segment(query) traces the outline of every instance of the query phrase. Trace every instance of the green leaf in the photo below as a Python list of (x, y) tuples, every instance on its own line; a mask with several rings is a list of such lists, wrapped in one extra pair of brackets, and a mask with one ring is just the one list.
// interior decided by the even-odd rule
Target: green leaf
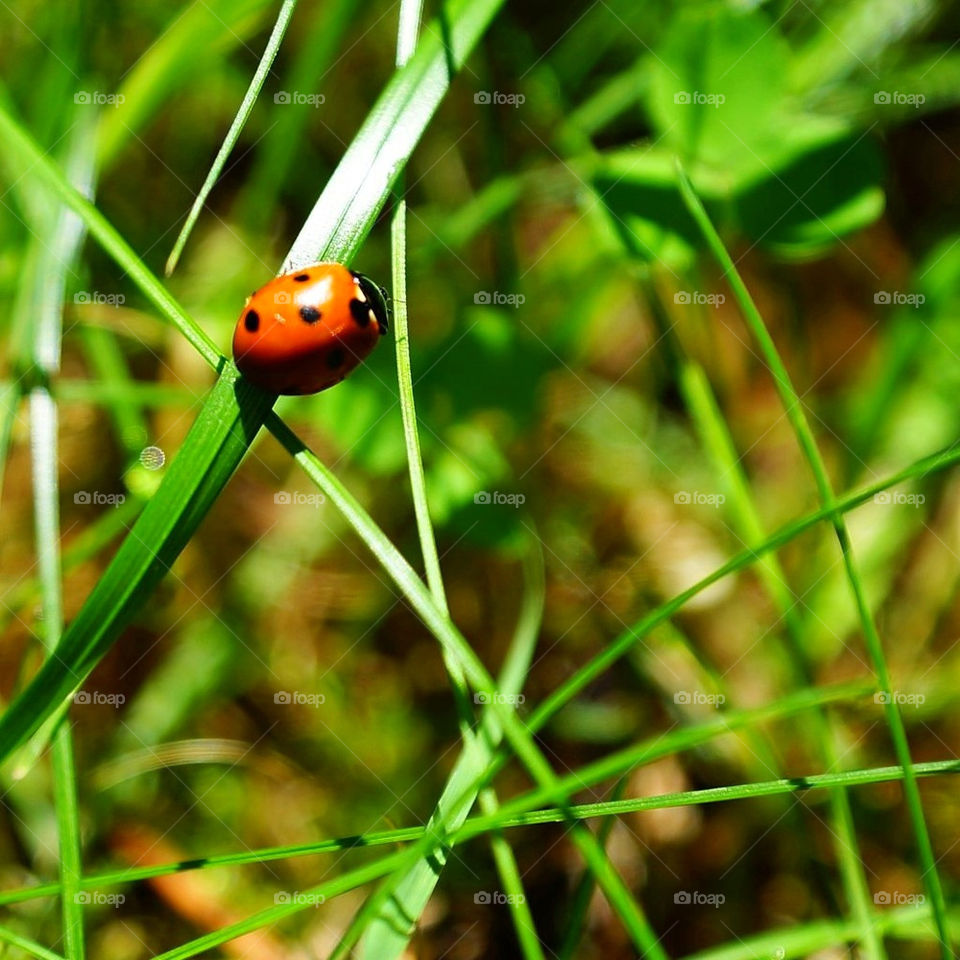
[(740, 12), (722, 5), (707, 8), (681, 9), (670, 24), (653, 58), (648, 103), (649, 114), (665, 145), (678, 153), (695, 174), (701, 165), (720, 170), (735, 181), (762, 170), (769, 157), (780, 153), (781, 138), (793, 121), (784, 114), (786, 88), (783, 64), (789, 59), (789, 48), (766, 14), (759, 11)]
[(882, 214), (886, 200), (881, 185), (884, 171), (879, 149), (869, 134), (839, 132), (802, 143), (795, 139), (793, 158), (768, 175), (744, 187), (734, 200), (735, 214), (747, 236), (758, 244), (786, 257), (800, 258), (820, 255), (843, 237), (870, 224)]

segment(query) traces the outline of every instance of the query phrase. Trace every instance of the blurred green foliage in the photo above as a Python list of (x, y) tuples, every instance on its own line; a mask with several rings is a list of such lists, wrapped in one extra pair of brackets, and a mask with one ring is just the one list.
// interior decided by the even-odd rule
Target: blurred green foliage
[[(643, 613), (714, 569), (744, 546), (733, 478), (712, 457), (681, 377), (695, 363), (710, 387), (767, 532), (813, 508), (815, 491), (766, 374), (676, 189), (674, 157), (679, 155), (741, 268), (803, 397), (838, 490), (876, 479), (957, 439), (960, 320), (958, 8), (925, 0), (551, 4), (507, 5), (430, 127), (409, 169), (409, 299), (414, 375), (429, 495), (453, 617), (494, 670), (504, 658), (521, 604), (520, 556), (538, 538), (547, 566), (547, 608), (527, 698), (534, 705)], [(123, 701), (74, 707), (87, 866), (99, 869), (158, 847), (168, 859), (347, 835), (425, 820), (456, 754), (456, 718), (436, 644), (400, 602), (330, 503), (322, 503), (276, 442), (262, 438), (142, 615), (88, 684)], [(0, 100), (59, 162), (75, 124), (97, 124), (97, 205), (157, 273), (246, 89), (277, 10), (262, 0), (119, 4), (17, 1), (0, 11), (5, 47)], [(225, 352), (243, 298), (272, 274), (393, 68), (396, 17), (393, 5), (302, 0), (267, 85), (169, 287)], [(175, 454), (212, 377), (97, 247), (88, 244), (67, 288), (60, 398), (65, 615), (75, 616), (122, 530), (165, 473), (138, 462), (144, 445)], [(628, 816), (611, 831), (610, 854), (675, 956), (845, 914), (823, 802), (771, 799)], [(712, 713), (716, 706), (677, 701), (678, 691), (705, 691), (738, 706), (776, 701), (797, 682), (781, 643), (785, 623), (761, 576), (746, 571), (716, 584), (585, 692), (542, 735), (558, 770), (573, 769), (615, 747)], [(899, 688), (927, 699), (905, 713), (917, 759), (944, 759), (960, 750), (955, 704), (960, 494), (950, 473), (927, 476), (849, 516), (871, 601)], [(50, 249), (24, 223), (50, 200), (1, 151), (0, 284), (5, 359), (0, 439), (7, 435), (0, 573), (4, 602), (0, 673), (9, 700), (40, 660), (26, 414), (10, 386), (22, 382), (32, 319), (20, 279)], [(356, 376), (317, 397), (283, 399), (277, 409), (346, 482), (410, 559), (417, 556), (391, 343), (385, 342)], [(110, 960), (151, 956), (217, 924), (224, 904), (249, 914), (277, 890), (304, 889), (340, 866), (310, 857), (208, 873), (193, 895), (207, 913), (188, 917), (168, 889), (130, 884), (123, 908), (91, 907), (90, 956)], [(871, 676), (834, 541), (819, 527), (778, 552), (816, 682)], [(820, 771), (816, 742), (791, 720), (636, 769), (626, 784), (631, 796)], [(416, 956), (516, 956), (507, 912), (478, 906), (473, 895), (497, 883), (484, 847), (451, 859), (415, 944)], [(40, 762), (21, 780), (6, 772), (0, 886), (12, 888), (56, 876), (49, 766)], [(899, 791), (881, 784), (850, 794), (871, 891), (921, 891)], [(540, 933), (549, 946), (563, 942), (566, 902), (582, 870), (559, 827), (541, 826), (511, 836)], [(872, 702), (835, 708), (844, 768), (892, 763), (878, 708)], [(957, 808), (947, 779), (925, 782), (924, 798), (948, 896), (958, 889)], [(250, 748), (115, 781), (102, 776), (142, 749), (191, 739)], [(278, 945), (298, 942), (325, 956), (359, 902), (345, 896), (272, 931)], [(579, 956), (634, 956), (616, 917), (594, 898)], [(60, 921), (52, 899), (4, 908), (3, 924), (52, 944)], [(389, 274), (388, 230), (377, 227), (356, 266), (383, 281)], [(677, 889), (724, 890), (725, 905), (693, 913), (673, 900)], [(935, 957), (930, 940), (891, 941), (890, 957)], [(528, 784), (509, 766), (497, 784), (505, 796)], [(87, 490), (127, 500), (120, 508), (76, 499)], [(323, 704), (284, 704), (277, 694), (323, 694)], [(483, 501), (483, 493), (525, 497), (521, 506)], [(315, 497), (284, 504), (278, 491)], [(284, 103), (284, 92), (324, 99)]]

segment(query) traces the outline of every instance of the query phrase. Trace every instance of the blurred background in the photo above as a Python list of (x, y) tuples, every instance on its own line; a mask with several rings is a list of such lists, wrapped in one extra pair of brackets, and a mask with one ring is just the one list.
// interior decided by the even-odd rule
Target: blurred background
[[(442, 105), (409, 166), (409, 308), (414, 374), (429, 493), (453, 618), (493, 671), (503, 662), (540, 555), (546, 578), (545, 609), (524, 712), (645, 613), (818, 503), (814, 484), (757, 348), (678, 194), (672, 158), (680, 155), (764, 316), (806, 407), (837, 491), (863, 486), (955, 441), (960, 423), (960, 62), (958, 6), (926, 0), (532, 3), (505, 6)], [(87, 870), (297, 843), (424, 822), (459, 751), (456, 715), (438, 648), (360, 542), (275, 441), (265, 433), (142, 614), (96, 670), (73, 709)], [(79, 130), (96, 130), (96, 204), (158, 275), (255, 69), (277, 12), (265, 0), (118, 3), (15, 0), (1, 9), (3, 102), (59, 163)], [(873, 677), (833, 533), (821, 524), (777, 552), (777, 567), (752, 566), (704, 591), (560, 713), (541, 736), (555, 769), (566, 772), (636, 740), (734, 708), (772, 703), (802, 686)], [(312, 205), (394, 68), (397, 4), (301, 0), (273, 72), (168, 287), (226, 353), (243, 298), (275, 274)], [(185, 437), (213, 375), (95, 243), (88, 242), (69, 282), (59, 380), (65, 617), (73, 617)], [(843, 915), (845, 908), (825, 793), (627, 815), (613, 825), (607, 848), (674, 957), (768, 930)], [(950, 470), (895, 488), (848, 515), (854, 542), (917, 760), (951, 759), (960, 746), (956, 709), (960, 488)], [(5, 298), (3, 392), (14, 419), (2, 492), (0, 694), (8, 701), (41, 660), (26, 406), (15, 403), (19, 348), (31, 317), (17, 287), (28, 257), (41, 255), (23, 222), (41, 187), (9, 174), (1, 148), (0, 294)], [(360, 863), (371, 854), (351, 851), (184, 875), (122, 888), (123, 902), (90, 905), (90, 956), (122, 960), (152, 956)], [(418, 557), (390, 338), (342, 385), (315, 397), (282, 399), (277, 410), (350, 487), (411, 561)], [(815, 721), (804, 714), (637, 768), (622, 787), (630, 797), (820, 772), (827, 764)], [(507, 908), (476, 896), (499, 887), (488, 845), (478, 839), (451, 857), (409, 955), (465, 959), (519, 956)], [(850, 796), (867, 881), (878, 908), (923, 894), (899, 785), (857, 787)], [(19, 778), (7, 773), (0, 827), (0, 888), (56, 877), (57, 848), (48, 763)], [(560, 948), (583, 863), (560, 825), (510, 833), (547, 956)], [(324, 957), (363, 898), (355, 891), (211, 956)], [(830, 711), (840, 768), (894, 763), (882, 709), (870, 695)], [(920, 784), (948, 897), (960, 877), (954, 785), (940, 777)], [(635, 957), (621, 923), (595, 895), (577, 957)], [(57, 940), (60, 910), (51, 897), (3, 909), (4, 923), (46, 943)], [(376, 227), (355, 267), (387, 285), (391, 273), (387, 222)], [(895, 942), (892, 957), (936, 957), (932, 942)], [(530, 785), (515, 764), (496, 783), (503, 798)], [(578, 803), (610, 798), (611, 782), (577, 796)], [(714, 896), (714, 903), (684, 902), (689, 890)]]

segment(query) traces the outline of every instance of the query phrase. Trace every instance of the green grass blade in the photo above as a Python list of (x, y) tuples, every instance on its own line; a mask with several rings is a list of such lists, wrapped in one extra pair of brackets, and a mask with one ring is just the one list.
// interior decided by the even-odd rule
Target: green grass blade
[[(460, 830), (449, 839), (451, 843), (462, 844), (494, 830), (505, 830), (537, 824), (562, 822), (572, 816), (578, 819), (611, 818), (637, 812), (794, 794), (899, 781), (903, 779), (903, 769), (895, 765), (702, 789), (619, 800), (573, 805), (565, 809), (554, 808), (538, 809), (502, 817), (468, 819)], [(192, 870), (265, 863), (279, 860), (415, 841), (424, 837), (425, 828), (417, 826), (324, 840), (297, 845), (246, 850), (241, 852), (89, 875), (82, 880), (82, 889), (98, 889)], [(20, 889), (0, 891), (0, 906), (56, 895), (61, 886), (52, 882)], [(914, 764), (918, 777), (960, 775), (960, 760), (947, 760)]]
[[(679, 378), (682, 391), (708, 451), (728, 493), (734, 528), (748, 545), (761, 543), (766, 537), (742, 464), (703, 368), (692, 360), (683, 357)], [(883, 944), (871, 921), (872, 908), (848, 795), (839, 787), (831, 795), (831, 833), (846, 895), (860, 924), (860, 936), (868, 957), (886, 957)], [(758, 573), (781, 616), (787, 639), (785, 661), (791, 666), (794, 683), (813, 683), (815, 671), (805, 652), (803, 629), (786, 576), (775, 553), (769, 553), (758, 562)], [(838, 738), (828, 714), (811, 714), (809, 731), (825, 769), (838, 767), (841, 759), (837, 748)]]
[[(8, 112), (0, 106), (0, 134), (4, 135), (3, 150), (25, 171), (38, 178), (81, 217), (90, 232), (161, 312), (172, 321), (209, 364), (223, 372), (177, 457), (171, 463), (160, 487), (66, 635), (60, 661), (47, 663), (0, 720), (0, 760), (25, 741), (83, 680), (178, 554), (244, 455), (271, 405), (273, 399), (240, 380), (234, 366), (226, 362), (208, 336), (191, 319), (96, 208), (74, 189)], [(439, 26), (432, 27), (433, 46), (396, 75), (358, 135), (362, 151), (372, 151), (398, 173), (449, 84)], [(355, 193), (331, 190), (336, 173), (318, 201), (323, 217), (315, 210), (299, 240), (312, 248), (310, 259), (342, 253), (348, 261), (359, 247), (389, 192), (390, 183), (381, 183), (381, 193), (374, 195), (351, 167), (352, 147), (338, 167), (372, 207), (363, 211)], [(451, 40), (463, 61), (498, 5), (488, 3), (485, 18), (463, 2), (450, 5)], [(404, 564), (398, 583), (420, 583), (391, 544), (390, 557)], [(306, 450), (296, 437), (272, 417), (272, 428), (299, 451)], [(353, 501), (367, 528), (374, 524)], [(426, 594), (419, 597), (438, 615)], [(422, 92), (418, 85), (429, 80), (432, 86)], [(377, 543), (389, 543), (378, 530)], [(375, 145), (378, 134), (386, 139)]]
[[(279, 195), (291, 168), (301, 156), (309, 111), (289, 109), (278, 113), (270, 135), (258, 144), (252, 170), (240, 196), (236, 218), (255, 236), (266, 232), (269, 220), (278, 208)], [(303, 29), (302, 36), (298, 25), (300, 44), (288, 73), (282, 81), (285, 91), (320, 92), (319, 84), (336, 62), (334, 58), (351, 45), (344, 40), (355, 30), (360, 17), (358, 0), (331, 0), (311, 10), (312, 18)], [(308, 11), (302, 8), (301, 15)]]
[(63, 956), (40, 945), (12, 931), (0, 926), (0, 940), (18, 948), (28, 955), (43, 960), (66, 960)]
[(238, 111), (217, 154), (205, 180), (193, 203), (166, 263), (165, 274), (169, 277), (175, 269), (183, 250), (207, 199), (218, 179), (250, 115), (277, 54), (297, 4), (297, 0), (284, 0), (260, 61)]
[[(60, 370), (63, 304), (67, 273), (77, 256), (84, 236), (83, 221), (66, 207), (54, 208), (48, 228), (51, 240), (34, 240), (38, 253), (42, 243), (48, 256), (34, 258), (35, 272), (26, 274), (25, 283), (36, 283), (35, 297), (26, 299), (34, 305), (33, 322), (32, 362), (41, 380), (29, 393), (35, 536), (43, 616), (42, 629), (48, 664), (58, 660), (63, 645), (63, 618), (58, 469), (58, 411), (48, 383)], [(52, 758), (54, 781), (54, 805), (57, 818), (63, 935), (68, 960), (83, 960), (85, 955), (83, 906), (79, 897), (82, 860), (73, 744), (69, 721), (62, 720), (53, 733)], [(74, 129), (67, 161), (68, 175), (84, 191), (91, 189), (93, 165), (93, 140), (91, 127), (79, 123)]]
[[(421, 859), (398, 885), (394, 897), (387, 901), (362, 944), (363, 955), (376, 960), (393, 955), (408, 942), (413, 930), (412, 921), (421, 915), (447, 861), (448, 852), (442, 847)], [(492, 711), (486, 709), (478, 733), (471, 743), (466, 745), (451, 772), (430, 822), (431, 827), (451, 834), (462, 825), (474, 803), (479, 778), (484, 774), (502, 735)], [(545, 598), (545, 586), (542, 554), (538, 548), (530, 553), (524, 564), (526, 590), (524, 603), (511, 646), (499, 678), (499, 689), (506, 697), (519, 693), (525, 681), (542, 621)]]
[[(147, 443), (148, 429), (145, 417), (139, 404), (129, 402), (129, 396), (134, 383), (130, 377), (126, 362), (116, 336), (104, 328), (90, 326), (82, 328), (81, 335), (88, 361), (106, 388), (93, 394), (108, 408), (118, 440), (124, 449), (128, 461), (139, 454)], [(70, 395), (68, 389), (66, 393), (58, 383), (57, 396), (64, 398)]]
[(274, 400), (241, 379), (231, 364), (215, 385), (176, 457), (170, 462), (162, 483), (65, 633), (54, 657), (46, 661), (25, 691), (17, 697), (0, 720), (0, 754), (6, 756), (29, 737), (64, 700), (76, 690), (169, 569), (242, 459)]
[[(397, 201), (391, 222), (393, 321), (399, 392), (412, 496), (427, 582), (435, 602), (445, 616), (448, 612), (436, 541), (429, 511), (417, 420), (409, 345), (406, 269), (406, 206), (402, 175), (396, 183)], [(388, 896), (385, 887), (377, 901), (370, 902), (355, 924), (357, 939), (369, 928), (360, 955), (390, 960), (405, 951), (416, 922), (434, 889), (447, 856), (442, 849), (418, 862), (403, 879), (397, 879), (395, 892)], [(499, 836), (493, 837), (494, 856), (505, 885), (513, 895), (511, 904), (526, 957), (542, 957), (522, 888), (519, 871), (508, 844)], [(481, 744), (473, 745), (472, 712), (467, 684), (460, 666), (445, 653), (444, 661), (454, 694), (466, 756), (479, 749), (475, 774), (479, 776), (486, 759)], [(416, 46), (422, 7), (420, 0), (406, 1), (400, 7), (396, 65), (401, 68), (412, 56)], [(520, 649), (523, 666), (515, 690), (520, 690), (536, 639), (536, 630), (517, 633), (514, 646)], [(442, 826), (448, 832), (460, 824), (456, 821), (468, 813), (472, 798), (460, 805), (460, 812)], [(480, 801), (487, 813), (496, 809), (496, 796), (493, 790), (484, 791)], [(443, 821), (444, 801), (442, 797), (431, 822)], [(341, 943), (347, 945), (353, 941), (348, 935)]]
[(942, 959), (949, 960), (953, 956), (947, 933), (945, 899), (916, 778), (911, 773), (912, 758), (900, 707), (892, 693), (892, 687), (883, 647), (871, 613), (843, 514), (836, 509), (836, 500), (830, 479), (799, 397), (762, 318), (720, 237), (681, 166), (677, 160), (678, 181), (685, 204), (703, 234), (709, 248), (720, 265), (771, 372), (789, 421), (814, 476), (821, 503), (828, 510), (839, 543), (845, 570), (864, 635), (865, 642), (884, 702), (884, 713), (898, 760), (905, 770), (904, 794), (923, 872), (923, 881), (931, 901), (931, 909), (938, 929)]
[(257, 29), (261, 11), (267, 7), (269, 0), (206, 0), (200, 3), (187, 3), (171, 17), (171, 24), (127, 74), (118, 90), (123, 99), (118, 106), (102, 112), (98, 140), (98, 168), (102, 170), (111, 164), (131, 137), (136, 137), (167, 98), (202, 74), (211, 71), (211, 56), (222, 57)]
[(0, 502), (2, 502), (3, 483), (7, 458), (11, 441), (13, 429), (20, 403), (21, 396), (18, 386), (12, 383), (6, 383), (0, 390)]
[(528, 728), (536, 732), (593, 680), (600, 676), (657, 626), (674, 616), (687, 603), (715, 583), (755, 562), (767, 554), (781, 547), (816, 525), (832, 517), (836, 512), (845, 513), (871, 500), (877, 493), (916, 477), (925, 476), (960, 463), (960, 445), (954, 445), (918, 461), (875, 483), (838, 499), (835, 509), (822, 507), (799, 519), (785, 525), (755, 547), (745, 549), (696, 583), (642, 617), (548, 695), (533, 711), (527, 721)]
[[(557, 956), (559, 960), (572, 960), (579, 948), (591, 899), (596, 886), (595, 879), (590, 871), (585, 870), (575, 889), (570, 905), (565, 930)], [(615, 817), (611, 816), (604, 820), (597, 834), (597, 841), (604, 849), (615, 822)], [(627, 775), (623, 775), (610, 792), (614, 802), (621, 800), (627, 785)]]
[(339, 164), (296, 239), (284, 263), (282, 273), (313, 263), (321, 252), (329, 259), (347, 263), (356, 250), (351, 238), (368, 233), (412, 151), (450, 84), (451, 71), (460, 68), (502, 4), (504, 0), (450, 0), (443, 8), (439, 17), (428, 24), (419, 40), (416, 54), (391, 80)]

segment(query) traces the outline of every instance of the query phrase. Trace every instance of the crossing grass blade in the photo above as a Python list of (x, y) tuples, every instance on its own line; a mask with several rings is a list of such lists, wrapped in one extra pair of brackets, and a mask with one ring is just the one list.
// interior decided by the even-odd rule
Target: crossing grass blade
[[(180, 306), (93, 204), (76, 191), (16, 120), (0, 104), (0, 133), (4, 136), (3, 149), (11, 163), (38, 180), (78, 214), (91, 233), (151, 301), (176, 326), (220, 376), (176, 458), (171, 461), (160, 487), (64, 636), (58, 657), (48, 661), (0, 720), (0, 761), (33, 734), (79, 685), (173, 563), (240, 462), (271, 409), (274, 399), (246, 382), (205, 333)], [(451, 49), (441, 42), (445, 29), (434, 23), (429, 32), (430, 40), (387, 86), (325, 190), (293, 249), (309, 259), (352, 259), (387, 198), (391, 186), (449, 86), (451, 68), (461, 65), (502, 1), (473, 4), (458, 0), (442, 11)], [(275, 416), (270, 428), (331, 480), (332, 476)], [(417, 578), (405, 568), (400, 577), (407, 584)], [(385, 181), (379, 175), (385, 162), (393, 173)], [(380, 190), (374, 191), (365, 178), (376, 177)], [(361, 157), (373, 158), (372, 163), (356, 163)]]
[[(391, 222), (392, 280), (394, 310), (393, 325), (400, 401), (413, 504), (427, 580), (435, 604), (446, 615), (448, 611), (435, 534), (430, 515), (421, 450), (411, 364), (407, 307), (406, 245), (406, 203), (402, 174), (395, 185), (397, 199)], [(361, 956), (390, 960), (405, 951), (417, 922), (437, 883), (447, 855), (442, 848), (419, 861), (404, 878), (391, 878), (397, 889), (387, 897), (385, 889), (360, 912), (339, 946), (345, 949), (363, 936)], [(506, 889), (513, 895), (509, 903), (525, 957), (541, 960), (542, 953), (523, 889), (519, 871), (510, 846), (500, 834), (491, 836), (495, 861)], [(532, 657), (542, 615), (543, 590), (542, 568), (532, 586), (534, 617), (522, 616), (507, 663), (513, 668), (498, 683), (519, 694)], [(482, 733), (477, 743), (472, 728), (473, 713), (468, 685), (459, 664), (445, 653), (444, 662), (455, 700), (464, 748), (462, 758), (477, 757), (470, 776), (479, 778), (490, 759)], [(421, 0), (404, 0), (400, 8), (396, 63), (401, 68), (412, 56), (417, 44), (422, 8)], [(469, 796), (453, 816), (441, 824), (445, 833), (457, 829), (474, 802)], [(496, 792), (490, 788), (481, 792), (481, 807), (487, 813), (497, 810)], [(440, 800), (431, 822), (444, 820), (444, 798)], [(458, 789), (453, 777), (447, 788)]]
[(297, 4), (297, 0), (284, 0), (263, 54), (238, 111), (215, 158), (210, 170), (193, 203), (166, 263), (165, 275), (170, 276), (175, 269), (185, 246), (210, 193), (218, 180), (254, 106), (275, 59)]
[(946, 924), (946, 903), (917, 782), (912, 773), (912, 758), (900, 707), (894, 696), (884, 650), (869, 605), (844, 516), (836, 507), (836, 498), (831, 481), (802, 404), (774, 342), (742, 278), (681, 165), (677, 159), (678, 184), (684, 202), (731, 287), (735, 298), (770, 370), (791, 426), (815, 480), (821, 504), (827, 509), (839, 544), (845, 571), (862, 629), (865, 643), (883, 698), (885, 718), (898, 761), (905, 771), (904, 792), (908, 814), (917, 846), (923, 875), (939, 937), (941, 958), (949, 960), (953, 957)]
[[(903, 769), (895, 766), (851, 770), (832, 774), (818, 774), (610, 801), (572, 805), (566, 809), (544, 808), (497, 818), (469, 818), (449, 841), (455, 845), (466, 843), (495, 829), (506, 830), (542, 823), (563, 822), (569, 815), (579, 819), (615, 817), (637, 812), (814, 792), (842, 786), (849, 788), (903, 780)], [(247, 850), (243, 852), (87, 875), (80, 884), (83, 890), (99, 889), (192, 870), (260, 863), (410, 842), (423, 838), (425, 827), (416, 826), (317, 841), (298, 845)], [(0, 905), (13, 904), (56, 895), (61, 887), (57, 882), (0, 892)], [(913, 767), (920, 778), (960, 775), (960, 759), (917, 763)]]

